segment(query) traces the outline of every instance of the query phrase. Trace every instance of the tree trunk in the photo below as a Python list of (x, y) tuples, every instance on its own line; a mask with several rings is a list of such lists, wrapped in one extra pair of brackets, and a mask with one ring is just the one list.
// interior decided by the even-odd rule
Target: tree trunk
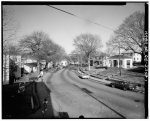
[(41, 62), (37, 61), (37, 72), (40, 73), (40, 63)]
[(88, 62), (89, 72), (90, 70), (90, 54), (88, 58)]
[(144, 51), (142, 51), (141, 56), (141, 65), (144, 65), (145, 64), (144, 59), (145, 56)]

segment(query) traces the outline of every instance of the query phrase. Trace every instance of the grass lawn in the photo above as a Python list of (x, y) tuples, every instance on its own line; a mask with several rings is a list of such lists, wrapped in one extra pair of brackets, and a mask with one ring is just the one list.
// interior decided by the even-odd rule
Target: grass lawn
[(121, 77), (120, 74), (119, 68), (115, 67), (117, 68), (111, 68), (113, 67), (105, 69), (104, 68), (98, 69), (96, 69), (92, 67), (90, 71), (89, 72), (86, 66), (86, 68), (82, 68), (83, 71), (88, 74), (96, 76), (102, 78), (104, 77), (105, 78), (107, 77), (112, 78), (117, 80), (126, 81), (134, 83), (137, 83), (144, 84), (145, 79), (144, 78), (144, 67), (137, 67), (130, 69), (125, 69), (121, 68)]

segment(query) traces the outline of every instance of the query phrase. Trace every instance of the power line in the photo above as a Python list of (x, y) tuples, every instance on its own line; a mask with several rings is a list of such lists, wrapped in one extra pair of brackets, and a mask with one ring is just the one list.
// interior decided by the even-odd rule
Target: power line
[(50, 5), (47, 5), (47, 6), (57, 10), (65, 13), (78, 18), (89, 22), (102, 27), (108, 29), (112, 31), (113, 31), (115, 30), (111, 28), (104, 25), (98, 23), (85, 18), (81, 17), (78, 16), (72, 13), (61, 9)]
[(47, 5), (50, 7), (63, 12), (73, 16), (77, 16), (69, 12), (63, 10), (50, 5)]

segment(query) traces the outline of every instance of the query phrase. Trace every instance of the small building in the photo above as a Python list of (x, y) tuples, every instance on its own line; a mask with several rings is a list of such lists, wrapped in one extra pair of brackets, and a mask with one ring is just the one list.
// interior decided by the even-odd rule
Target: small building
[(53, 62), (52, 61), (48, 63), (47, 68), (52, 68), (53, 66)]
[(60, 66), (61, 64), (64, 68), (65, 67), (68, 65), (68, 61), (67, 60), (63, 60), (60, 62)]
[(27, 73), (36, 72), (37, 70), (37, 60), (31, 57), (26, 57), (22, 58), (22, 67), (24, 72), (22, 73)]
[(24, 73), (29, 73), (38, 71), (37, 70), (37, 63), (35, 62), (31, 62), (33, 63), (26, 63), (23, 65), (24, 71)]
[(133, 66), (133, 61), (131, 56), (121, 55), (116, 55), (109, 57), (109, 65), (107, 66), (112, 67), (119, 67), (119, 59), (120, 61), (120, 67), (127, 69), (128, 68), (132, 68)]

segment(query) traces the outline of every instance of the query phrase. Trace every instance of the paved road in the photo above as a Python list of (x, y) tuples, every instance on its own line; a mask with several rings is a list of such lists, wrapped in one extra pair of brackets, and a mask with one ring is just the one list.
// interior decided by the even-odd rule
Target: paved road
[(71, 118), (77, 118), (81, 115), (84, 115), (85, 118), (144, 118), (144, 95), (142, 94), (128, 91), (124, 91), (106, 86), (99, 83), (92, 81), (94, 80), (81, 79), (71, 70), (67, 69), (63, 69), (53, 74), (46, 82), (47, 87), (51, 89), (51, 97), (53, 108), (55, 111), (55, 115), (57, 115), (57, 112), (67, 112)]

